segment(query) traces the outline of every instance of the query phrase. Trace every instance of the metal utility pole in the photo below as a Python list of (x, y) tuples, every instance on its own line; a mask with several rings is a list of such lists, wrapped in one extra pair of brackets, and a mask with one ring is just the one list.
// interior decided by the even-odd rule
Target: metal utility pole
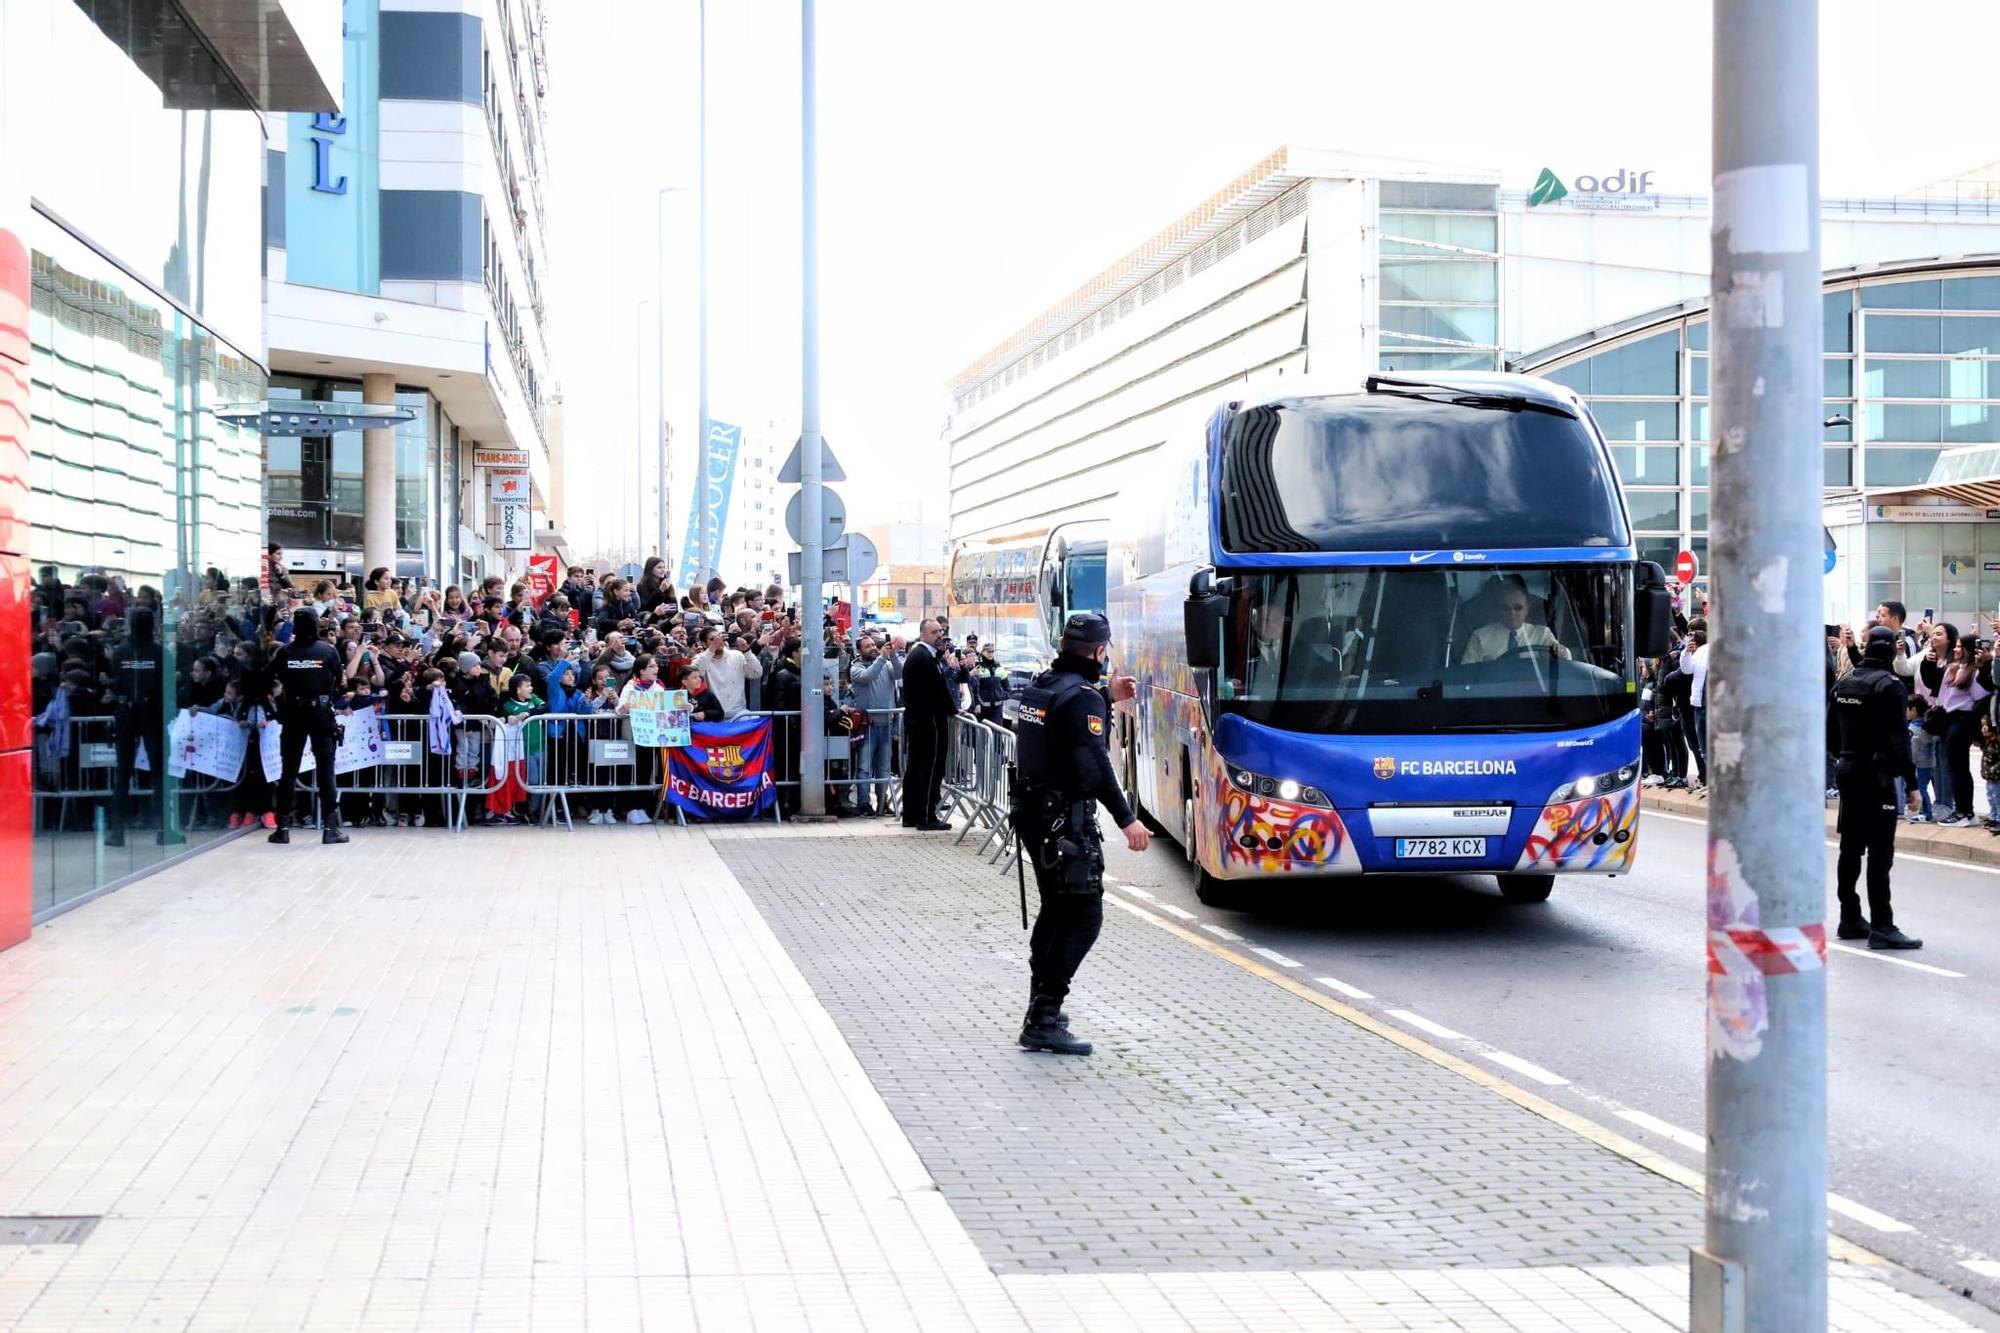
[(708, 501), (710, 484), (709, 398), (708, 235), (708, 160), (706, 70), (706, 0), (698, 0), (698, 178), (697, 182), (698, 348), (698, 469), (693, 503), (697, 506), (699, 539), (697, 579), (704, 581), (720, 572), (713, 567), (718, 557), (712, 511)]
[(1708, 1045), (1705, 1245), (1691, 1261), (1692, 1328), (1699, 1333), (1824, 1331), (1827, 1321), (1826, 1016), (1821, 599), (1822, 320), (1819, 215), (1817, 0), (1715, 0), (1711, 344), (1714, 415), (1711, 538), (1714, 553), (1706, 707), (1708, 758), (1714, 784), (1708, 844)]
[(669, 479), (667, 400), (667, 343), (666, 264), (663, 250), (665, 205), (666, 197), (672, 193), (685, 192), (685, 186), (661, 186), (656, 195), (656, 326), (658, 395), (656, 433), (657, 439), (658, 494), (657, 555), (670, 560), (668, 487)]
[(637, 438), (635, 445), (633, 560), (643, 566), (646, 526), (644, 522), (645, 492), (645, 437), (644, 386), (642, 357), (643, 347), (643, 315), (645, 306), (654, 302), (642, 299), (635, 307), (633, 391), (635, 400), (635, 427)]
[(801, 0), (802, 30), (802, 295), (801, 498), (801, 593), (802, 663), (800, 777), (800, 811), (807, 816), (825, 816), (824, 661), (822, 566), (824, 536), (818, 297), (815, 0)]

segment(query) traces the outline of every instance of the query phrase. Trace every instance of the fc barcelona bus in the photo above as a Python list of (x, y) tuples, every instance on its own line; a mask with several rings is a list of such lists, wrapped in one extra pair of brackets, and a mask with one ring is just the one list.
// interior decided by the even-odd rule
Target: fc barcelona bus
[(1116, 725), (1124, 777), (1143, 820), (1177, 840), (1196, 867), (1203, 902), (1242, 901), (1259, 892), (1333, 893), (1340, 877), (1490, 873), (1510, 901), (1545, 901), (1558, 874), (1619, 874), (1635, 864), (1640, 770), (1639, 659), (1665, 650), (1671, 607), (1662, 569), (1637, 557), (1611, 455), (1584, 405), (1562, 385), (1515, 375), (1471, 371), (1416, 379), (1378, 374), (1356, 389), (1292, 379), (1234, 397), (1145, 467), (1148, 490), (1123, 495), (1108, 547), (1107, 580), (1115, 668), (1138, 677), (1138, 696)]

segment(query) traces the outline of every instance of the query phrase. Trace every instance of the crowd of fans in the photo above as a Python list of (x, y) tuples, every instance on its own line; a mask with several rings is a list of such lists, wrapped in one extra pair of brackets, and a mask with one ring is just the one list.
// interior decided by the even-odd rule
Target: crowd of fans
[[(1908, 693), (1906, 711), (1920, 810), (1903, 818), (1948, 827), (1981, 827), (2000, 836), (2000, 697), (1992, 641), (1962, 634), (1956, 624), (1920, 618), (1912, 627), (1904, 603), (1886, 600), (1877, 606), (1860, 632), (1884, 625), (1896, 635), (1897, 652), (1893, 668)], [(1645, 785), (1705, 792), (1708, 781), (1706, 694), (1710, 641), (1705, 597), (1694, 617), (1676, 616), (1675, 646), (1666, 656), (1642, 664)], [(1829, 696), (1836, 681), (1863, 661), (1856, 627), (1828, 625), (1826, 643), (1825, 683)], [(1984, 784), (1987, 812), (1977, 810), (1975, 780)], [(1829, 754), (1825, 796), (1837, 798)], [(1898, 780), (1897, 808), (1903, 810), (1905, 794)]]
[[(131, 820), (133, 769), (155, 753), (168, 723), (184, 709), (226, 714), (255, 729), (275, 716), (271, 656), (294, 635), (294, 610), (310, 607), (343, 666), (337, 710), (519, 721), (541, 714), (627, 714), (639, 693), (684, 688), (696, 721), (775, 713), (774, 750), (782, 807), (797, 806), (798, 711), (802, 698), (802, 609), (777, 586), (676, 588), (661, 557), (647, 559), (637, 580), (575, 564), (539, 605), (526, 584), (492, 576), (473, 587), (435, 587), (374, 568), (357, 588), (340, 578), (287, 575), (282, 550), (273, 546), (262, 579), (231, 580), (214, 571), (169, 606), (158, 590), (90, 572), (65, 585), (54, 567), (44, 567), (34, 592), (33, 703), (37, 726), (38, 786), (52, 791), (75, 776), (79, 750), (69, 735), (73, 719), (112, 718), (119, 772), (107, 822), (117, 837)], [(816, 628), (826, 646), (826, 734), (852, 742), (840, 784), (829, 786), (828, 809), (855, 817), (887, 814), (901, 759), (896, 731), (906, 638), (821, 614)], [(973, 636), (954, 644), (941, 618), (938, 650), (953, 701), (967, 715), (1001, 722), (1009, 690), (1006, 674)], [(276, 800), (252, 745), (239, 780), (208, 813), (231, 826), (272, 825)], [(447, 820), (436, 798), (356, 796), (344, 814), (355, 824), (436, 825)], [(537, 818), (541, 800), (512, 772), (468, 814), (473, 823), (510, 823)], [(570, 802), (572, 814), (593, 823), (663, 819), (657, 799), (635, 795)]]

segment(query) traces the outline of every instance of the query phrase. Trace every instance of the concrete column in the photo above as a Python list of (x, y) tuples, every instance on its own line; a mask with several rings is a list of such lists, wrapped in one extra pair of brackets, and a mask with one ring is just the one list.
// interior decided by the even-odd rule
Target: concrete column
[[(363, 457), (363, 534), (362, 575), (377, 567), (395, 568), (397, 551), (396, 528), (396, 434), (393, 427), (364, 430)], [(363, 377), (363, 401), (370, 405), (395, 406), (396, 381), (394, 374), (368, 374)]]

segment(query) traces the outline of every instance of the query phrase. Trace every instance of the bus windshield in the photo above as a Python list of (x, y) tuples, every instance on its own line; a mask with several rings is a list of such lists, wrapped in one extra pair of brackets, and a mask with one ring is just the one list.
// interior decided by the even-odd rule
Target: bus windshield
[(1570, 729), (1603, 723), (1635, 708), (1637, 699), (1635, 666), (1629, 650), (1631, 566), (1603, 566), (1366, 568), (1276, 573), (1236, 573), (1225, 632), (1224, 666), (1217, 679), (1217, 707), (1291, 732), (1406, 734), (1450, 731)]
[(1228, 420), (1222, 460), (1221, 536), (1227, 552), (1371, 552), (1623, 546), (1629, 539), (1619, 496), (1595, 438), (1582, 420), (1542, 405), (1518, 411), (1484, 402), (1374, 393), (1313, 398), (1246, 409)]

